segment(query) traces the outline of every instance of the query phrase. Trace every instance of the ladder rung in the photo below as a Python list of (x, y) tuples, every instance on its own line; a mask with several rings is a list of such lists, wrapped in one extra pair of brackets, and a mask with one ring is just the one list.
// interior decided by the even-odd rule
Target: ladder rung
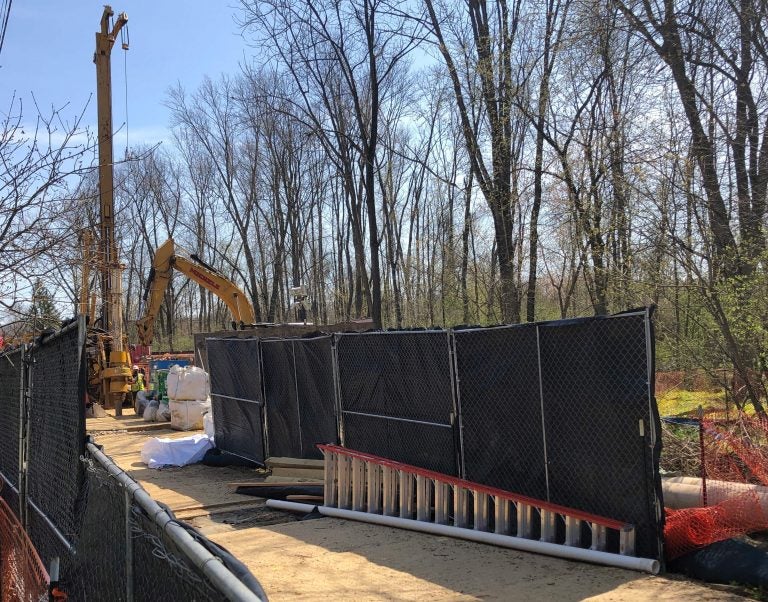
[(635, 556), (635, 532), (634, 527), (626, 526), (620, 530), (620, 537), (619, 554), (624, 555)]
[(517, 516), (517, 536), (530, 539), (532, 536), (532, 516), (533, 508), (529, 505), (519, 502), (516, 504)]
[(570, 516), (565, 516), (565, 545), (577, 547), (581, 545), (581, 525), (582, 521)]
[(399, 471), (400, 497), (400, 512), (399, 514), (401, 518), (413, 518), (414, 512), (414, 477), (412, 474), (405, 471)]
[(432, 494), (432, 480), (422, 475), (417, 475), (416, 480), (416, 518), (420, 521), (430, 521), (431, 516)]
[(600, 551), (606, 551), (606, 527), (603, 526), (596, 523), (590, 523), (592, 538), (590, 549)]
[(366, 462), (358, 458), (352, 458), (351, 468), (352, 480), (352, 509), (356, 511), (365, 511), (366, 478)]
[(489, 527), (489, 498), (488, 494), (483, 492), (473, 491), (474, 505), (474, 529), (480, 531), (488, 531)]
[(350, 509), (351, 505), (351, 474), (350, 459), (344, 456), (339, 455), (337, 458), (338, 484), (338, 507), (342, 509)]
[(383, 514), (389, 516), (397, 516), (398, 512), (397, 503), (397, 474), (395, 470), (386, 466), (382, 466), (382, 481), (383, 503)]
[(499, 496), (494, 496), (494, 533), (507, 535), (511, 533), (511, 505), (510, 501)]
[(335, 507), (337, 503), (338, 497), (337, 493), (338, 489), (336, 469), (337, 458), (335, 453), (328, 451), (324, 451), (324, 505), (331, 507)]
[(540, 512), (541, 530), (540, 541), (544, 542), (555, 543), (556, 523), (557, 514), (547, 509), (541, 509)]
[(451, 488), (449, 484), (439, 481), (435, 483), (435, 502), (434, 500), (435, 511), (434, 522), (438, 524), (448, 524), (450, 520), (449, 515)]
[(454, 486), (454, 526), (460, 528), (467, 528), (469, 523), (469, 502), (467, 490), (459, 486)]
[(382, 510), (382, 471), (381, 466), (369, 462), (367, 465), (367, 511), (370, 513), (381, 514)]

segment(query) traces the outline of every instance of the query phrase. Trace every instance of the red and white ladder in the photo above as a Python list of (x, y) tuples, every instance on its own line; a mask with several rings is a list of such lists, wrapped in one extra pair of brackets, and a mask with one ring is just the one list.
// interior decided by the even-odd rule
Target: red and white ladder
[[(635, 557), (635, 529), (632, 525), (428, 470), (335, 445), (317, 445), (324, 455), (324, 504), (316, 509), (324, 515), (455, 537), (565, 558), (643, 571), (657, 574), (660, 567), (658, 560)], [(312, 510), (314, 506), (278, 500), (268, 500), (269, 507), (304, 512)], [(608, 550), (608, 540), (618, 540), (618, 550)], [(608, 537), (613, 530), (619, 537)]]

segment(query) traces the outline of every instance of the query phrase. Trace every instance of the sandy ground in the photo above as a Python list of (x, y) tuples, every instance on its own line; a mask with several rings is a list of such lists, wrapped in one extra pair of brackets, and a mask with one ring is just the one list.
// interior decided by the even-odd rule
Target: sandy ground
[(715, 588), (679, 578), (644, 575), (636, 572), (590, 565), (425, 534), (329, 518), (297, 521), (296, 516), (265, 508), (263, 500), (235, 494), (228, 483), (262, 479), (262, 473), (246, 468), (216, 468), (199, 465), (153, 471), (140, 462), (139, 449), (150, 436), (180, 437), (189, 434), (167, 430), (143, 432), (139, 423), (129, 419), (111, 422), (104, 418), (87, 423), (98, 444), (154, 497), (170, 506), (179, 518), (190, 522), (245, 563), (261, 582), (271, 601), (313, 600), (356, 601), (415, 600), (494, 600), (555, 601), (596, 600), (612, 601), (745, 600), (728, 588)]

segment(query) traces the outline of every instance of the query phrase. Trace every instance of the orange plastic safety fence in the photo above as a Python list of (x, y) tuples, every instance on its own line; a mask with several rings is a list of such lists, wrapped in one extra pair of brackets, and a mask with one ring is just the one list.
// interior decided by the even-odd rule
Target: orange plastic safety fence
[(743, 534), (768, 529), (768, 515), (754, 492), (745, 492), (712, 506), (677, 510), (667, 509), (664, 534), (667, 560), (672, 560), (690, 552), (716, 542), (728, 539)]
[(4, 500), (0, 498), (0, 589), (3, 601), (16, 602), (37, 602), (48, 599), (49, 577), (34, 547), (28, 538), (17, 518)]
[[(702, 422), (704, 473), (704, 481), (706, 489), (702, 491), (702, 502), (706, 502), (706, 507), (672, 510), (666, 509), (665, 541), (666, 557), (670, 560), (713, 543), (748, 533), (768, 530), (768, 420), (742, 415), (731, 421), (706, 419)], [(744, 485), (757, 486), (747, 491)]]
[(704, 419), (705, 463), (707, 479), (741, 483), (748, 483), (768, 486), (768, 422), (763, 418), (741, 415), (738, 419), (731, 422), (708, 420)]

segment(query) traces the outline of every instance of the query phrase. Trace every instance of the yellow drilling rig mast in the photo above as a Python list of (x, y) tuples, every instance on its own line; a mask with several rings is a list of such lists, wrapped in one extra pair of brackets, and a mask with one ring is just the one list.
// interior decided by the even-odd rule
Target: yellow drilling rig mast
[[(102, 299), (101, 312), (101, 327), (103, 334), (99, 336), (99, 348), (102, 359), (100, 367), (101, 391), (101, 402), (107, 407), (114, 406), (117, 415), (121, 415), (123, 398), (130, 389), (131, 369), (129, 353), (125, 349), (125, 338), (122, 326), (122, 267), (119, 261), (115, 236), (113, 164), (113, 140), (111, 74), (111, 51), (118, 34), (128, 20), (126, 13), (120, 13), (110, 29), (110, 23), (115, 13), (108, 4), (104, 9), (100, 24), (100, 31), (96, 32), (96, 48), (94, 56), (97, 78), (97, 101), (98, 123), (100, 226), (100, 234), (98, 260), (100, 275)], [(127, 51), (127, 43), (122, 48)]]

